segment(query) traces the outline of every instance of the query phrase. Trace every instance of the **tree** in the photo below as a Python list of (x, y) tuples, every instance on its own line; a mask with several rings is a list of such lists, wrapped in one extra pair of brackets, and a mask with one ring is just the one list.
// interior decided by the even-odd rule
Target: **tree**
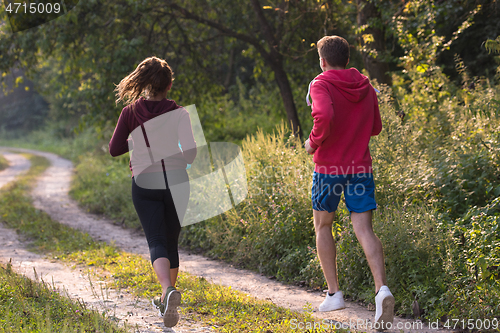
[(386, 84), (390, 86), (392, 85), (392, 79), (389, 73), (389, 63), (384, 59), (387, 59), (385, 41), (385, 30), (383, 27), (380, 14), (375, 4), (370, 0), (357, 0), (358, 10), (357, 21), (358, 27), (361, 31), (362, 54), (364, 65), (370, 76), (370, 78), (375, 79), (380, 83)]

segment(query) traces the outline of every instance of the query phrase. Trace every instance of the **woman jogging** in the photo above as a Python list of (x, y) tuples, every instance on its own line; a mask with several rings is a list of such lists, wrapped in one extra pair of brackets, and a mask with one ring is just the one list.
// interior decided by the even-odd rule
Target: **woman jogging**
[[(165, 98), (172, 85), (173, 73), (166, 61), (155, 57), (149, 57), (140, 63), (136, 69), (122, 80), (115, 89), (117, 98), (116, 103), (122, 101), (126, 104), (121, 113), (109, 145), (109, 151), (112, 156), (118, 156), (132, 150), (130, 167), (132, 172), (132, 194), (133, 202), (147, 239), (153, 268), (162, 287), (162, 295), (154, 298), (153, 303), (159, 310), (166, 327), (174, 327), (180, 318), (177, 310), (181, 300), (181, 294), (175, 288), (179, 267), (178, 240), (181, 228), (181, 222), (189, 196), (189, 180), (186, 169), (187, 165), (193, 163), (196, 153), (196, 148), (188, 112), (174, 102)], [(172, 195), (171, 187), (181, 183), (184, 189), (179, 200), (179, 194)], [(154, 158), (152, 152), (157, 150), (169, 151), (168, 155), (162, 155), (161, 160)], [(136, 156), (141, 156), (139, 147), (141, 142), (147, 146), (145, 157), (142, 161)], [(162, 136), (160, 141), (157, 134), (147, 132), (155, 125)], [(140, 140), (134, 139), (134, 135), (140, 135)], [(181, 200), (185, 204), (178, 204)], [(132, 133), (132, 139), (128, 138)]]

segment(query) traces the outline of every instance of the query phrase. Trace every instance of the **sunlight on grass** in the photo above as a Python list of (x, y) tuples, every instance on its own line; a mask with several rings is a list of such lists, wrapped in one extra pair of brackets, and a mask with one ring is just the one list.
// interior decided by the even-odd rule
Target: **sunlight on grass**
[(121, 328), (100, 313), (89, 309), (82, 303), (78, 301), (74, 301), (58, 294), (53, 287), (45, 283), (36, 282), (13, 272), (11, 267), (8, 263), (6, 267), (0, 266), (0, 329), (4, 332), (38, 332), (42, 333), (63, 332), (128, 332), (127, 328)]

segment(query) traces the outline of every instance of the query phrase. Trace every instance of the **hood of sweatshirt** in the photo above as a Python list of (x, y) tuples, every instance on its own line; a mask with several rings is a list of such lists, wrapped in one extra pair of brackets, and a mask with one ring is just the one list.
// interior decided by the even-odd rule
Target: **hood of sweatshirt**
[(354, 103), (358, 102), (366, 97), (370, 89), (373, 89), (367, 77), (354, 68), (342, 70), (328, 70), (317, 76), (314, 80), (318, 80), (327, 82), (335, 86), (344, 97), (349, 101)]
[(135, 110), (136, 114), (140, 121), (144, 123), (153, 118), (157, 116), (176, 109), (181, 108), (175, 101), (164, 98), (158, 103), (154, 106), (153, 110), (149, 110), (144, 97), (140, 97), (140, 99), (135, 102)]

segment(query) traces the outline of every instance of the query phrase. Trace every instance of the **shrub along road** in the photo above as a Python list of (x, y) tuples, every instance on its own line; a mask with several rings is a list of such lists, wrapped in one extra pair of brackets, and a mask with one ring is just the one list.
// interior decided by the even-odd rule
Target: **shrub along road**
[[(180, 269), (197, 276), (202, 276), (212, 282), (230, 286), (235, 289), (248, 293), (257, 298), (271, 300), (274, 304), (297, 311), (307, 311), (307, 304), (314, 309), (313, 316), (318, 319), (318, 323), (325, 319), (350, 325), (354, 329), (357, 322), (365, 323), (373, 320), (374, 311), (370, 311), (356, 303), (346, 302), (346, 309), (327, 313), (318, 312), (317, 308), (322, 301), (323, 294), (316, 291), (309, 291), (299, 287), (281, 284), (257, 273), (235, 268), (225, 263), (208, 259), (202, 256), (180, 251)], [(140, 232), (124, 228), (105, 218), (84, 212), (78, 206), (68, 195), (73, 169), (72, 163), (51, 153), (15, 148), (18, 151), (46, 157), (52, 165), (40, 176), (32, 194), (34, 207), (48, 213), (53, 220), (88, 233), (92, 238), (114, 244), (124, 251), (138, 254), (149, 259), (149, 253), (145, 238)], [(395, 318), (394, 327), (398, 325), (405, 332), (418, 331), (406, 328), (413, 327), (415, 321)], [(148, 318), (156, 314), (151, 309), (144, 310), (148, 307), (141, 303), (133, 313), (140, 317)], [(70, 291), (62, 279), (58, 277), (53, 279), (59, 281), (73, 296), (84, 297), (82, 287), (77, 290)], [(71, 285), (79, 273), (69, 270), (74, 276), (63, 279)], [(424, 331), (435, 332), (445, 332), (445, 330), (429, 329), (425, 326)], [(95, 295), (90, 294), (85, 297), (94, 297), (94, 302), (105, 304), (104, 300), (95, 300)], [(9, 174), (16, 166), (11, 164), (10, 168), (3, 172)], [(175, 326), (175, 332), (183, 332), (182, 326)], [(1, 253), (2, 261), (9, 257), (7, 253)], [(84, 277), (85, 285), (89, 286), (89, 279)], [(115, 297), (126, 297), (113, 291)], [(26, 253), (16, 256), (20, 261)], [(138, 308), (145, 312), (139, 316)], [(43, 273), (44, 274), (55, 276), (53, 272)], [(12, 249), (16, 249), (17, 245), (11, 245)], [(156, 322), (161, 322), (156, 318), (152, 319)], [(397, 328), (392, 332), (401, 332)], [(27, 261), (23, 260), (25, 268)], [(364, 327), (357, 328), (366, 331)], [(57, 264), (51, 262), (49, 266)], [(142, 302), (135, 299), (134, 302)]]

